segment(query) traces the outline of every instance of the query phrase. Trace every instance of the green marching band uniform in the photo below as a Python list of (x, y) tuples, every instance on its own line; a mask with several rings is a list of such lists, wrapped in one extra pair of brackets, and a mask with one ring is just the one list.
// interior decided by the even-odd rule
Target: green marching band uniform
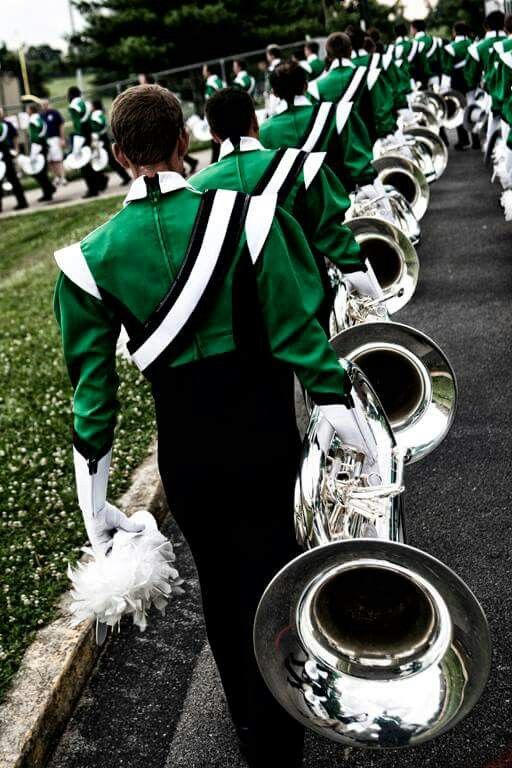
[(282, 147), (291, 147), (311, 151), (326, 152), (326, 162), (349, 192), (353, 191), (356, 186), (371, 183), (376, 176), (372, 165), (373, 155), (371, 142), (365, 125), (351, 98), (351, 89), (337, 104), (330, 101), (314, 104), (304, 95), (296, 95), (293, 104), (287, 104), (284, 109), (264, 122), (260, 127), (260, 139), (263, 145), (270, 149), (278, 149)]
[(333, 298), (326, 263), (326, 258), (344, 273), (367, 270), (360, 254), (360, 249), (351, 232), (343, 223), (344, 214), (350, 206), (350, 201), (344, 189), (332, 171), (324, 163), (326, 153), (309, 153), (293, 148), (274, 150), (265, 149), (256, 138), (242, 136), (235, 147), (230, 139), (226, 139), (221, 146), (219, 161), (192, 177), (191, 184), (201, 191), (212, 189), (228, 189), (253, 194), (276, 194), (280, 205), (291, 214), (302, 227), (316, 260), (317, 267), (316, 274), (311, 273), (309, 259), (300, 278), (305, 293), (313, 296), (324, 283), (324, 295), (319, 297), (321, 305), (319, 320), (324, 328), (328, 331), (328, 321)]
[(205, 100), (207, 100), (213, 96), (217, 92), (221, 90), (227, 86), (219, 75), (212, 74), (207, 77), (205, 85), (204, 96)]
[(240, 87), (250, 95), (252, 96), (254, 93), (256, 83), (255, 78), (250, 75), (247, 71), (243, 70), (236, 75), (233, 81), (233, 85)]
[(77, 96), (70, 101), (68, 108), (69, 114), (72, 122), (73, 132), (78, 135), (86, 138), (87, 144), (90, 139), (90, 122), (91, 110), (87, 103), (81, 96)]
[[(91, 115), (92, 111), (89, 105), (81, 96), (72, 97), (68, 105), (68, 111), (72, 122), (73, 132), (73, 136), (82, 137), (86, 146), (91, 146), (93, 128), (91, 122)], [(82, 175), (86, 183), (88, 191), (87, 196), (96, 196), (102, 190), (106, 188), (108, 178), (101, 172), (95, 172), (90, 163), (81, 168)]]
[(47, 132), (47, 126), (41, 115), (37, 113), (30, 114), (28, 129), (29, 138), (31, 146), (31, 151), (36, 147), (40, 147), (40, 150), (45, 159), (45, 163), (43, 168), (39, 173), (34, 175), (43, 192), (42, 201), (51, 201), (55, 188), (49, 179), (48, 174), (47, 163), (48, 145), (46, 136)]
[(483, 39), (475, 42), (468, 46), (467, 57), (464, 73), (468, 89), (473, 90), (479, 87), (484, 73), (488, 66), (490, 57), (495, 43), (505, 38), (505, 33), (501, 31), (497, 32), (492, 31), (488, 31)]
[[(27, 207), (27, 203), (22, 186), (19, 180), (14, 162), (12, 157), (8, 140), (9, 134), (9, 127), (6, 121), (0, 119), (0, 160), (4, 163), (6, 168), (4, 179), (10, 183), (12, 187), (12, 192), (16, 198), (17, 202), (16, 209), (22, 209)], [(3, 180), (0, 180), (0, 213), (2, 210), (3, 186)]]
[(462, 93), (466, 93), (468, 89), (465, 77), (464, 71), (468, 54), (468, 49), (472, 43), (471, 39), (464, 35), (457, 35), (452, 42), (444, 46), (443, 67), (443, 74), (447, 75), (450, 79), (452, 88)]
[(324, 61), (316, 54), (313, 53), (308, 55), (307, 59), (300, 61), (300, 65), (307, 73), (309, 79), (316, 79), (323, 73), (324, 69)]
[(413, 78), (421, 83), (424, 87), (428, 86), (430, 80), (434, 78), (438, 86), (442, 75), (443, 61), (443, 42), (441, 38), (431, 35), (426, 32), (417, 32), (413, 40), (413, 44), (417, 43), (416, 51), (412, 58), (412, 70)]
[(319, 101), (339, 102), (340, 100), (353, 101), (367, 127), (372, 142), (388, 135), (396, 128), (396, 120), (389, 101), (389, 95), (386, 89), (379, 88), (372, 93), (381, 73), (379, 65), (379, 59), (372, 59), (369, 66), (357, 66), (349, 59), (333, 59), (327, 74), (309, 83), (308, 90), (311, 95)]
[[(55, 312), (60, 327), (65, 359), (74, 390), (74, 457), (79, 503), (86, 520), (104, 508), (117, 410), (116, 344), (122, 324), (127, 329), (131, 358), (151, 384), (156, 408), (159, 468), (171, 510), (191, 548), (199, 573), (207, 631), (237, 731), (253, 766), (261, 766), (277, 756), (281, 765), (297, 765), (302, 751), (303, 730), (274, 700), (259, 675), (252, 647), (252, 624), (258, 601), (269, 581), (298, 551), (293, 530), (293, 491), (301, 444), (295, 420), (293, 372), (333, 424), (351, 406), (350, 383), (317, 319), (322, 290), (304, 290), (304, 273), (315, 274), (317, 267), (300, 227), (285, 210), (278, 208), (275, 193), (251, 197), (232, 190), (197, 192), (178, 173), (166, 172), (150, 177), (140, 176), (132, 185), (123, 210), (78, 243), (55, 253), (61, 271), (55, 290)], [(226, 168), (237, 161), (228, 155)]]

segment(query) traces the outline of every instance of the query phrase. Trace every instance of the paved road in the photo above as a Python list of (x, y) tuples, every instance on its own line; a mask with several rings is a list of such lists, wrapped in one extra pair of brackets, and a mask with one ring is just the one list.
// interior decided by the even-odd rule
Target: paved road
[[(79, 202), (85, 204), (99, 198), (82, 199), (86, 191), (85, 182), (81, 179), (75, 179), (62, 187), (58, 187), (51, 203), (38, 203), (41, 193), (40, 187), (29, 190), (25, 193), (29, 208), (19, 211), (15, 211), (16, 199), (11, 195), (3, 198), (3, 210), (0, 214), (0, 219), (15, 216), (28, 215), (33, 212), (58, 208), (63, 208)], [(109, 183), (105, 192), (101, 193), (100, 197), (110, 197), (127, 194), (127, 186), (122, 185), (120, 177), (114, 173), (109, 173)], [(198, 170), (206, 166), (210, 159), (210, 151), (204, 150), (192, 154), (199, 160)]]
[[(512, 639), (511, 548), (512, 532), (510, 466), (511, 399), (510, 372), (512, 368), (510, 308), (512, 293), (512, 227), (505, 224), (498, 203), (497, 190), (491, 186), (478, 154), (453, 155), (446, 175), (433, 189), (433, 201), (423, 227), (421, 280), (415, 300), (399, 318), (429, 333), (447, 352), (458, 375), (460, 394), (458, 417), (449, 437), (436, 453), (407, 471), (406, 505), (410, 543), (430, 552), (455, 569), (479, 597), (489, 617), (494, 647), (492, 678), (478, 707), (458, 728), (429, 745), (405, 751), (365, 752), (337, 748), (308, 735), (305, 767), (322, 768), (347, 765), (356, 768), (508, 768), (512, 767)], [(143, 636), (127, 628), (107, 646), (51, 762), (49, 768), (243, 768), (235, 747), (215, 671), (204, 638), (197, 584), (186, 545), (179, 547), (180, 568), (188, 583), (187, 597), (174, 601), (165, 619), (155, 621)], [(179, 539), (175, 525), (168, 520), (167, 532)]]

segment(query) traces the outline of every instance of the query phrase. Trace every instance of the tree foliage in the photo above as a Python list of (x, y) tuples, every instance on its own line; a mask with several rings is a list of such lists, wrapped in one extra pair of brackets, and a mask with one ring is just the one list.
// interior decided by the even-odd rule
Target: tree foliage
[[(33, 94), (40, 96), (44, 96), (48, 94), (43, 82), (48, 76), (45, 66), (39, 59), (29, 59), (30, 48), (26, 53), (27, 64), (29, 73), (30, 88)], [(18, 79), (23, 93), (23, 83), (21, 70), (18, 53), (7, 49), (6, 43), (0, 43), (0, 72), (10, 73)]]
[(438, 4), (431, 11), (427, 20), (429, 24), (435, 32), (449, 38), (452, 25), (455, 21), (460, 20), (465, 21), (475, 35), (482, 35), (484, 17), (485, 13), (484, 8), (484, 3), (480, 0), (466, 0), (462, 3), (458, 0), (439, 0)]

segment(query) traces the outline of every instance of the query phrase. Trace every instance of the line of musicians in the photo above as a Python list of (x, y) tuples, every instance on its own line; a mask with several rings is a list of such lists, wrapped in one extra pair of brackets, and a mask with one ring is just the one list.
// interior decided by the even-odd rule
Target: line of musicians
[[(326, 268), (334, 263), (352, 289), (377, 300), (383, 295), (374, 273), (344, 221), (351, 193), (383, 196), (372, 162), (374, 142), (397, 132), (400, 114), (408, 109), (412, 87), (459, 82), (466, 35), (459, 25), (449, 46), (427, 33), (423, 21), (416, 21), (410, 32), (399, 26), (395, 42), (385, 49), (376, 30), (367, 36), (354, 29), (328, 36), (325, 67), (314, 43), (308, 44), (303, 61), (283, 60), (278, 46), (268, 46), (268, 83), (279, 109), (260, 126), (241, 62), (239, 83), (227, 89), (211, 69), (203, 72), (210, 91), (205, 113), (220, 159), (186, 181), (183, 174), (189, 139), (179, 101), (167, 90), (151, 83), (130, 88), (115, 99), (111, 116), (114, 158), (133, 179), (122, 211), (83, 240), (54, 254), (60, 270), (55, 292), (55, 310), (73, 391), (73, 450), (78, 500), (91, 544), (97, 553), (107, 553), (116, 529), (141, 530), (106, 499), (117, 412), (116, 345), (122, 326), (129, 336), (128, 351), (152, 389), (156, 412), (159, 468), (169, 505), (191, 548), (199, 575), (207, 632), (242, 751), (250, 768), (295, 768), (302, 764), (303, 730), (273, 699), (259, 673), (253, 651), (252, 626), (259, 599), (271, 579), (298, 551), (293, 529), (294, 488), (301, 447), (294, 407), (294, 374), (344, 442), (365, 454), (364, 472), (379, 474), (379, 455), (351, 395), (349, 378), (328, 342), (328, 317), (333, 295)], [(458, 145), (464, 148), (468, 139), (460, 131)]]

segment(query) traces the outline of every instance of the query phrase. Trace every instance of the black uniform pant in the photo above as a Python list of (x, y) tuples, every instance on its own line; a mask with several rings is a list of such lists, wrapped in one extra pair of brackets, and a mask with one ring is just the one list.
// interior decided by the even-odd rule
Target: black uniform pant
[(43, 193), (43, 199), (47, 200), (51, 200), (53, 195), (55, 192), (55, 187), (48, 176), (47, 150), (43, 150), (45, 158), (45, 164), (42, 170), (39, 174), (35, 175), (34, 174), (34, 178), (40, 186)]
[[(81, 169), (81, 174), (86, 184), (89, 195), (96, 195), (107, 187), (108, 180), (107, 176), (103, 173), (94, 171), (90, 163)], [(88, 126), (84, 126), (82, 135), (85, 137), (85, 145), (90, 146), (92, 138), (92, 132)]]
[[(6, 173), (4, 179), (12, 185), (12, 190), (17, 202), (18, 206), (22, 207), (26, 207), (27, 203), (22, 186), (18, 178), (12, 157), (7, 149), (4, 149), (2, 158), (6, 166)], [(3, 194), (2, 183), (0, 180), (0, 212), (2, 209), (2, 202)]]
[(259, 672), (253, 650), (252, 633), (255, 613), (262, 593), (273, 576), (299, 552), (293, 530), (293, 493), (300, 449), (300, 442), (295, 423), (292, 374), (282, 369), (244, 362), (235, 352), (172, 369), (154, 385), (158, 432), (159, 468), (171, 511), (191, 548), (199, 575), (208, 640), (217, 664), (230, 711), (250, 768), (296, 768), (302, 762), (303, 728), (285, 712), (269, 692)]

